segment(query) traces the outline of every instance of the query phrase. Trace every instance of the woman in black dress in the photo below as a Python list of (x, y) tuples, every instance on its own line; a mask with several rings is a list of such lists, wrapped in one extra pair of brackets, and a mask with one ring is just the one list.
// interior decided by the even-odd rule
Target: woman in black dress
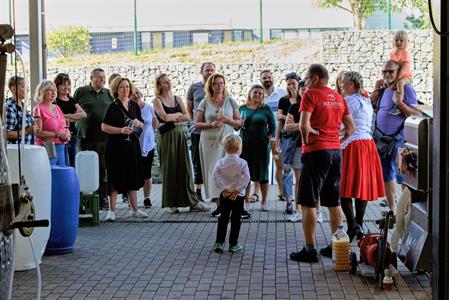
[(70, 96), (71, 88), (71, 81), (68, 74), (63, 73), (59, 73), (54, 80), (57, 90), (57, 97), (55, 102), (61, 109), (64, 114), (66, 122), (66, 128), (67, 124), (70, 131), (71, 137), (67, 144), (68, 148), (67, 151), (69, 160), (66, 164), (75, 167), (75, 158), (77, 151), (77, 131), (75, 126), (75, 122), (80, 119), (86, 118), (87, 115), (76, 100)]
[(118, 77), (112, 82), (111, 93), (115, 101), (109, 105), (106, 111), (104, 119), (101, 125), (102, 131), (108, 135), (105, 147), (105, 157), (107, 173), (107, 179), (109, 187), (109, 210), (106, 220), (115, 221), (115, 216), (116, 202), (118, 193), (128, 193), (130, 204), (130, 217), (145, 218), (149, 216), (146, 213), (138, 209), (137, 202), (137, 191), (144, 185), (140, 146), (136, 128), (143, 128), (143, 121), (141, 115), (140, 109), (136, 103), (130, 100), (134, 89), (133, 85), (128, 78)]

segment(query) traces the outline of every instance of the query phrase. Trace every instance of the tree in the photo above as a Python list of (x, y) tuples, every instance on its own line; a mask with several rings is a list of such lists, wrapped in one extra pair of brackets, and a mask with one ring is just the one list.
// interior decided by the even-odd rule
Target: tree
[(50, 51), (54, 52), (63, 57), (68, 57), (72, 56), (76, 54), (83, 54), (86, 50), (90, 50), (92, 48), (88, 44), (91, 38), (89, 31), (86, 27), (74, 25), (69, 25), (67, 26), (63, 26), (59, 28), (54, 30), (47, 35), (47, 45)]
[(430, 28), (430, 25), (428, 17), (426, 15), (414, 16), (416, 15), (411, 15), (406, 17), (406, 23), (404, 23), (405, 28), (408, 29), (426, 29)]
[(427, 0), (401, 0), (401, 4), (403, 7), (408, 6), (414, 7), (420, 11), (421, 15), (415, 16), (416, 15), (406, 16), (406, 23), (404, 24), (407, 29), (430, 29), (429, 8)]
[(357, 30), (361, 30), (365, 28), (364, 20), (378, 10), (385, 9), (386, 5), (386, 0), (349, 0), (345, 1), (341, 0), (315, 0), (317, 5), (320, 7), (326, 8), (335, 7), (343, 10), (348, 12), (352, 14), (354, 19), (354, 26)]

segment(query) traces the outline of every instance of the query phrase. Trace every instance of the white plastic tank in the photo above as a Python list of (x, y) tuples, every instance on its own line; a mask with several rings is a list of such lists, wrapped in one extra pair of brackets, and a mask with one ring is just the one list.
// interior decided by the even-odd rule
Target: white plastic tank
[[(30, 192), (33, 197), (33, 201), (36, 213), (36, 219), (48, 219), (51, 223), (51, 172), (49, 159), (45, 148), (33, 145), (24, 145), (23, 160), (21, 163), (22, 169), (22, 175), (24, 176)], [(28, 238), (23, 237), (18, 230), (15, 230), (16, 241), (14, 250), (16, 259), (15, 264), (15, 270), (28, 270), (36, 267)], [(40, 264), (50, 233), (50, 227), (36, 227), (31, 236), (37, 257)], [(7, 154), (12, 183), (19, 183), (18, 146), (9, 144), (7, 147)]]
[(80, 192), (84, 194), (93, 194), (98, 189), (99, 185), (99, 159), (97, 153), (94, 151), (81, 151), (77, 153), (75, 160), (75, 166), (76, 170), (79, 180), (80, 188)]

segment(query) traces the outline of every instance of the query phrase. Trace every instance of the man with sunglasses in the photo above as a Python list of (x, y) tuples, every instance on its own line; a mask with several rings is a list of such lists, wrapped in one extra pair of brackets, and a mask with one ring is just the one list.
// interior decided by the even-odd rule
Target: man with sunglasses
[[(395, 142), (393, 149), (390, 155), (386, 157), (381, 156), (381, 161), (386, 195), (388, 206), (395, 215), (396, 209), (395, 197), (396, 191), (396, 183), (402, 184), (403, 177), (398, 173), (396, 159), (398, 148), (404, 146), (404, 122), (407, 117), (418, 114), (417, 104), (417, 95), (411, 85), (404, 85), (404, 95), (403, 99), (398, 99), (401, 97), (394, 97), (396, 92), (394, 88), (398, 79), (399, 64), (394, 61), (390, 60), (383, 65), (382, 71), (383, 79), (377, 81), (375, 85), (375, 89), (371, 96), (371, 100), (373, 104), (377, 109), (376, 126), (383, 135), (387, 135), (394, 136)], [(394, 105), (399, 109), (399, 113), (392, 113)]]

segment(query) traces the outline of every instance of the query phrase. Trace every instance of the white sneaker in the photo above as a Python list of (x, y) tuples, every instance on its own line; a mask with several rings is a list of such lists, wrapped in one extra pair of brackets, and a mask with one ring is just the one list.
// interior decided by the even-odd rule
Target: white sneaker
[(262, 211), (267, 211), (271, 210), (269, 208), (268, 201), (264, 201), (266, 202), (262, 204), (261, 207)]
[(167, 209), (167, 212), (171, 213), (169, 214), (174, 214), (179, 212), (179, 211), (177, 207), (171, 207)]
[(135, 211), (131, 210), (130, 209), (129, 215), (130, 217), (141, 218), (148, 218), (148, 214), (147, 214), (141, 210), (139, 209)]
[(190, 206), (190, 211), (193, 212), (208, 212), (210, 209), (211, 208), (207, 206), (202, 202), (198, 202), (195, 206), (191, 207)]
[(107, 215), (105, 219), (107, 221), (115, 221), (115, 213), (111, 211), (108, 211)]
[(317, 210), (317, 214), (316, 219), (317, 219), (317, 223), (322, 223), (323, 221), (323, 216), (321, 210)]
[(291, 222), (298, 222), (302, 221), (302, 214), (301, 214), (297, 212), (294, 215), (287, 219)]

